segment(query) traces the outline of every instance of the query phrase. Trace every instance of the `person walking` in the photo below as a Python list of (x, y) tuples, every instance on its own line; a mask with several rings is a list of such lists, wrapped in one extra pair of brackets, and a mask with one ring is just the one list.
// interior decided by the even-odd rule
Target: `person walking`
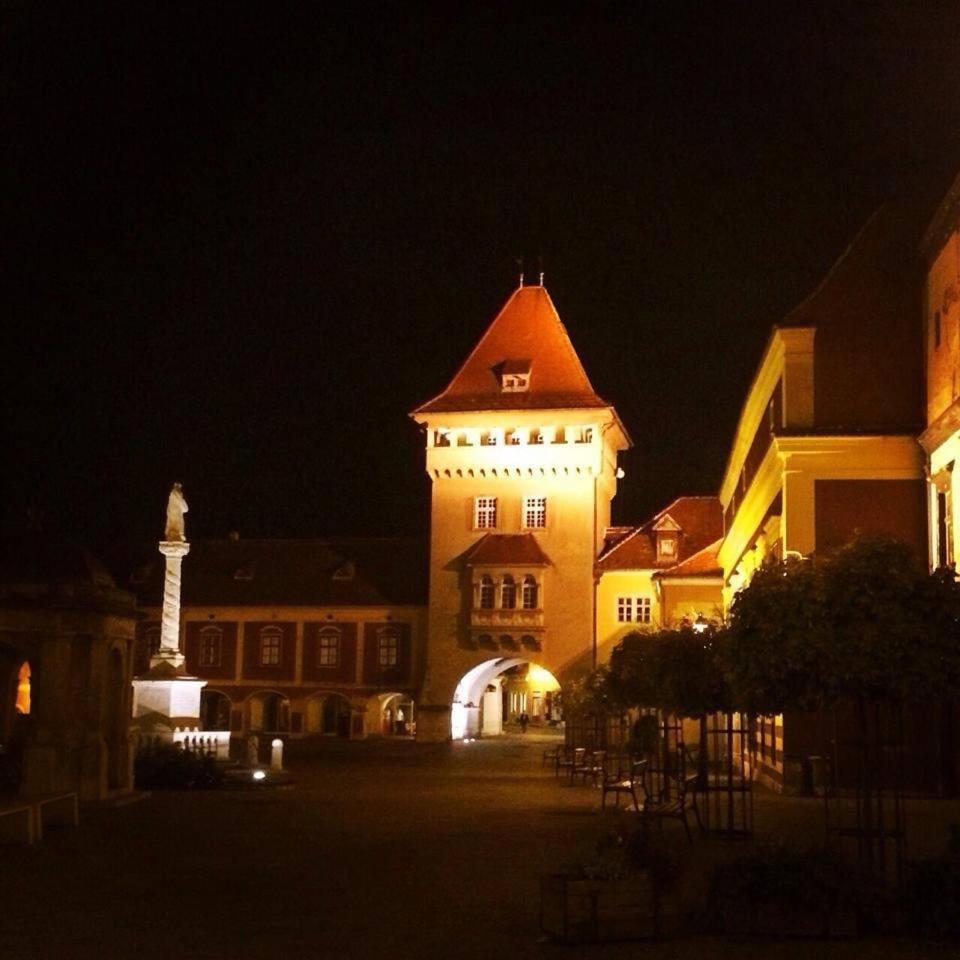
[(526, 733), (527, 727), (529, 723), (529, 717), (526, 711), (522, 711), (519, 717), (519, 721), (522, 733)]

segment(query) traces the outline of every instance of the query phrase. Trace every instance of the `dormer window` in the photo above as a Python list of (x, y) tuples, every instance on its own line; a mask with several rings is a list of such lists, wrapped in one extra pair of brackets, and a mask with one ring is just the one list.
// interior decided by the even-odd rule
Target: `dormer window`
[(676, 538), (671, 535), (660, 535), (658, 538), (658, 559), (672, 559), (676, 557)]
[(674, 562), (678, 559), (679, 547), (679, 539), (681, 532), (680, 528), (669, 515), (664, 515), (658, 520), (653, 529), (656, 536), (657, 562)]
[(507, 360), (500, 365), (499, 374), (501, 392), (505, 393), (526, 392), (529, 388), (531, 369), (531, 364), (529, 360)]

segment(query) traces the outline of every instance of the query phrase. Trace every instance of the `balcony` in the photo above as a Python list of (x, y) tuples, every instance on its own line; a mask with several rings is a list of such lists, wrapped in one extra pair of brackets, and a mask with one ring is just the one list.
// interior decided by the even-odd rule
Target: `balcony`
[(543, 628), (544, 623), (544, 613), (542, 609), (474, 608), (471, 612), (471, 628), (478, 628), (519, 630)]

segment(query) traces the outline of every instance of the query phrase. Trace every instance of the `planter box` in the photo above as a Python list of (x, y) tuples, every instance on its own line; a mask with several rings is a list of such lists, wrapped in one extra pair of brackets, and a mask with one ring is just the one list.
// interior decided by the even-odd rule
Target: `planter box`
[(541, 877), (541, 900), (540, 923), (542, 933), (552, 939), (568, 943), (593, 943), (645, 939), (657, 936), (659, 931), (659, 915), (657, 895), (653, 884), (646, 874), (615, 880), (578, 879), (554, 875)]

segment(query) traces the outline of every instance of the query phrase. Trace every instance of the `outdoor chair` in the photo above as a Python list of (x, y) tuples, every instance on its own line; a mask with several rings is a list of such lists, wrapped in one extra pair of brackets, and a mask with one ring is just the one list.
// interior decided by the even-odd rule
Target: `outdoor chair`
[(698, 828), (702, 831), (703, 827), (697, 805), (698, 775), (694, 773), (678, 778), (671, 776), (667, 780), (659, 797), (647, 797), (642, 809), (645, 824), (651, 818), (657, 820), (661, 830), (665, 819), (676, 819), (682, 821), (688, 841), (693, 842), (688, 820), (688, 811), (693, 811)]
[(616, 773), (605, 777), (602, 786), (602, 809), (605, 809), (606, 797), (607, 793), (613, 793), (615, 797), (615, 806), (619, 808), (619, 798), (621, 794), (628, 794), (632, 799), (635, 811), (640, 812), (641, 806), (638, 797), (638, 789), (642, 794), (645, 802), (647, 798), (647, 794), (645, 778), (648, 761), (644, 759), (631, 761), (629, 773), (625, 776), (619, 768)]
[(597, 750), (589, 754), (585, 761), (580, 773), (582, 777), (582, 782), (585, 786), (588, 777), (590, 777), (595, 788), (598, 784), (598, 780), (602, 782), (604, 776), (606, 751), (602, 750)]
[(572, 786), (575, 777), (581, 773), (586, 765), (587, 749), (580, 747), (574, 749), (568, 761), (564, 761), (562, 765), (568, 769), (569, 773), (569, 782)]
[(566, 749), (564, 743), (560, 743), (556, 745), (543, 750), (542, 755), (542, 766), (547, 766), (548, 763), (556, 764)]
[(575, 750), (568, 745), (564, 745), (558, 752), (555, 764), (555, 774), (558, 778), (562, 770), (568, 770), (573, 764)]

